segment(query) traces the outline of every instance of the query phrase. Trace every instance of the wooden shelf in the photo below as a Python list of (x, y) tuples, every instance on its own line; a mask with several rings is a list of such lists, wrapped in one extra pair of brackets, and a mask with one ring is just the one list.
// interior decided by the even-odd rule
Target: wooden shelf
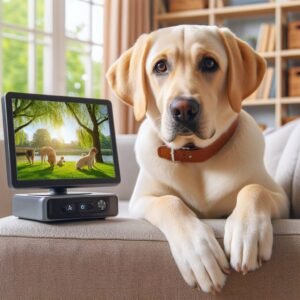
[(273, 2), (267, 1), (265, 3), (240, 5), (236, 6), (215, 7), (217, 0), (208, 0), (209, 4), (209, 8), (201, 10), (196, 10), (177, 12), (158, 14), (158, 0), (154, 0), (153, 19), (154, 29), (167, 26), (168, 24), (201, 23), (222, 26), (224, 20), (242, 18), (240, 19), (252, 18), (266, 16), (267, 20), (270, 20), (270, 16), (274, 19), (274, 23), (276, 31), (276, 50), (271, 52), (266, 52), (260, 53), (275, 69), (275, 74), (276, 84), (275, 91), (276, 97), (271, 99), (251, 99), (242, 101), (243, 107), (256, 107), (255, 112), (266, 108), (271, 111), (274, 117), (276, 127), (281, 126), (283, 117), (287, 114), (287, 105), (300, 105), (300, 97), (290, 97), (280, 96), (283, 94), (285, 81), (286, 61), (289, 59), (300, 59), (300, 49), (283, 49), (283, 45), (282, 41), (286, 40), (286, 26), (289, 13), (300, 13), (300, 0), (286, 1), (281, 1), (277, 0)]
[(273, 51), (274, 52), (260, 52), (259, 54), (262, 56), (266, 59), (275, 59), (277, 53)]
[(290, 59), (293, 58), (300, 58), (300, 49), (285, 49), (287, 50), (282, 50), (280, 54), (282, 58)]
[(242, 102), (243, 106), (264, 106), (275, 105), (276, 103), (285, 104), (300, 104), (300, 96), (298, 97), (285, 97), (279, 98), (261, 99), (246, 99)]
[(157, 15), (156, 18), (157, 21), (182, 21), (186, 20), (191, 21), (195, 19), (199, 20), (203, 20), (207, 19), (208, 21), (209, 11), (208, 9), (203, 9), (201, 10), (195, 10), (180, 12), (176, 12), (160, 14)]
[(281, 8), (282, 12), (300, 12), (300, 1), (286, 1), (288, 2), (283, 2), (279, 4)]
[(272, 98), (273, 99), (269, 98), (271, 99), (254, 99), (248, 100), (246, 99), (242, 102), (243, 106), (262, 106), (275, 105), (276, 103), (276, 99)]
[[(222, 8), (216, 8), (213, 10), (213, 14), (218, 17), (237, 17), (264, 15), (274, 14), (276, 6), (274, 3), (268, 3), (264, 4), (249, 5), (235, 6), (230, 6)], [(179, 12), (174, 12), (159, 14), (156, 15), (156, 20), (161, 21), (172, 21), (176, 20), (178, 21), (192, 19), (202, 19), (209, 16), (213, 9), (201, 9), (199, 10), (191, 10)]]
[(218, 17), (228, 18), (237, 17), (253, 16), (253, 15), (257, 16), (258, 15), (271, 15), (275, 14), (276, 3), (263, 3), (261, 4), (248, 5), (234, 6), (229, 6), (221, 8), (215, 8), (214, 10), (214, 14)]
[(281, 98), (280, 101), (281, 104), (300, 104), (300, 97), (283, 97), (285, 98)]

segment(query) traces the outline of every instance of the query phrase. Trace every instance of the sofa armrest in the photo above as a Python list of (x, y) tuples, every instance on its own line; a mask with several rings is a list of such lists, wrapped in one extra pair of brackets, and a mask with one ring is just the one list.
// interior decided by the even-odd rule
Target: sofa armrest
[[(159, 230), (150, 224), (142, 220), (117, 218), (91, 221), (48, 224), (18, 219), (14, 217), (0, 218), (0, 291), (1, 299), (137, 299), (211, 299), (211, 296), (189, 287), (184, 282), (171, 255), (168, 244)], [(272, 260), (264, 265), (259, 271), (249, 273), (245, 276), (234, 272), (229, 276), (225, 287), (218, 298), (223, 299), (299, 299), (300, 293), (300, 220), (275, 220), (274, 225), (274, 248)], [(213, 228), (219, 241), (222, 243), (225, 220), (206, 220)]]

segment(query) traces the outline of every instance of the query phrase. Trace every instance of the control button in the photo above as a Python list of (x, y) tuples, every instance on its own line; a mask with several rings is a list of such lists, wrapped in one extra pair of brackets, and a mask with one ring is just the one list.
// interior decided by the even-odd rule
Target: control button
[(105, 201), (101, 199), (102, 200), (97, 201), (97, 205), (100, 210), (103, 211), (105, 210), (107, 206), (106, 201)]
[(92, 204), (88, 203), (82, 203), (80, 204), (79, 205), (79, 210), (81, 211), (85, 211), (89, 210), (93, 208)]
[(75, 211), (76, 209), (76, 205), (74, 204), (66, 204), (63, 208), (64, 212), (69, 213), (71, 213)]

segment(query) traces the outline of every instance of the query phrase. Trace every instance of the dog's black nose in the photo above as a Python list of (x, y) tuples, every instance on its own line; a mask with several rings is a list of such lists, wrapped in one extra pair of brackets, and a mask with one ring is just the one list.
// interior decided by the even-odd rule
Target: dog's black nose
[(179, 97), (174, 99), (170, 105), (170, 108), (171, 114), (173, 118), (176, 122), (183, 123), (183, 124), (188, 123), (194, 120), (199, 113), (200, 109), (199, 103), (193, 98), (189, 98)]

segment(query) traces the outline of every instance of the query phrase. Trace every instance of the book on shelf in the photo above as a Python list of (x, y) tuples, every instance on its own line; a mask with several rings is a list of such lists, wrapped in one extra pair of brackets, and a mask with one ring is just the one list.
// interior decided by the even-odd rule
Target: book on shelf
[(257, 37), (256, 51), (261, 52), (262, 46), (263, 41), (266, 33), (267, 25), (269, 24), (262, 23), (259, 29), (258, 39)]
[(165, 0), (158, 0), (158, 13), (163, 14), (167, 12), (167, 6)]
[(270, 95), (272, 83), (274, 72), (274, 68), (272, 67), (268, 67), (266, 73), (265, 79), (265, 83), (263, 87), (262, 94), (262, 99), (266, 99), (270, 97)]
[(215, 4), (216, 2), (216, 8), (223, 8), (224, 6), (224, 1), (222, 0), (216, 0)]
[(269, 34), (268, 44), (267, 51), (270, 52), (275, 51), (275, 25), (270, 25)]
[(269, 24), (265, 24), (265, 28), (264, 35), (262, 40), (260, 52), (266, 52), (266, 51), (268, 47), (268, 39), (270, 30), (270, 26)]
[(267, 52), (274, 51), (275, 49), (275, 25), (267, 24), (268, 23), (263, 23), (260, 27), (257, 41), (256, 50), (256, 51), (261, 52)]
[(260, 85), (247, 99), (248, 100), (262, 99), (266, 99), (275, 97), (275, 82), (274, 71), (274, 67), (268, 67), (266, 71), (263, 79)]
[(270, 93), (269, 97), (271, 98), (275, 98), (276, 96), (276, 92), (275, 77), (275, 68), (274, 70), (274, 74), (272, 80)]

